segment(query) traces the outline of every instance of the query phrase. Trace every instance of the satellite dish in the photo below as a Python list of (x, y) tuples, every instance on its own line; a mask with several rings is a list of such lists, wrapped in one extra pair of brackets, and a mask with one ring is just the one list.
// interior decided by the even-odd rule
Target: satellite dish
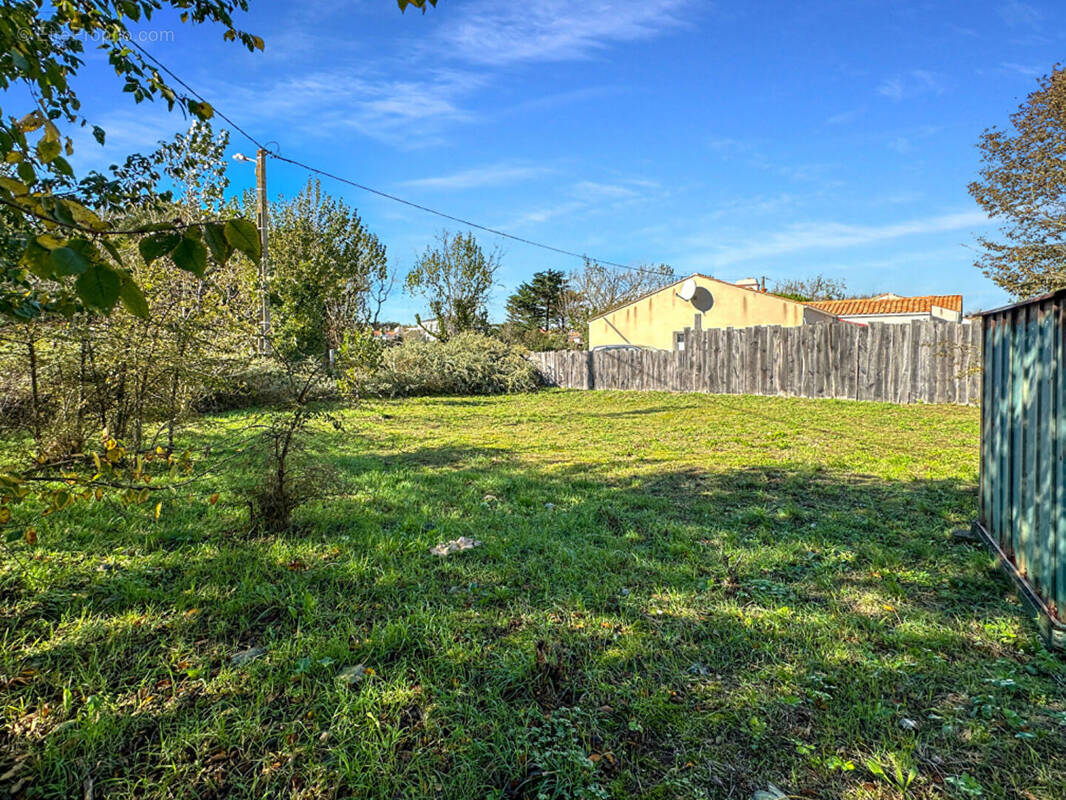
[(697, 284), (691, 277), (683, 282), (678, 292), (678, 296), (683, 300), (687, 302), (691, 301), (695, 295), (697, 290)]

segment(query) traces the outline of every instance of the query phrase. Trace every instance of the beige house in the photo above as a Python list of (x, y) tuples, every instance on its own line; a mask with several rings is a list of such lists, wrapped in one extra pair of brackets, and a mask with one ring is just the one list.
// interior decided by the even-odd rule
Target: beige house
[[(814, 322), (831, 322), (836, 316), (808, 305), (762, 291), (755, 280), (730, 283), (700, 274), (694, 274), (591, 319), (589, 325), (589, 348), (617, 345), (631, 345), (662, 350), (676, 350), (679, 343), (678, 333), (687, 328), (740, 328), (766, 325), (792, 327)], [(691, 298), (681, 296), (690, 292)]]
[(961, 322), (963, 318), (963, 295), (914, 296), (906, 297), (891, 293), (886, 293), (871, 298), (851, 299), (813, 302), (809, 305), (848, 321), (861, 324), (873, 322), (908, 323), (917, 320), (939, 320), (951, 322)]

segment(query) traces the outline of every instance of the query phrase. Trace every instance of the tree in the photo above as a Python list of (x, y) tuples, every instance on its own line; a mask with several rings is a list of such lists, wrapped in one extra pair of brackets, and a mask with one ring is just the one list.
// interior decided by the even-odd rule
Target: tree
[(1066, 287), (1066, 69), (1055, 66), (1050, 75), (1039, 80), (1039, 86), (1010, 118), (1012, 130), (986, 129), (978, 144), (982, 164), (978, 179), (970, 184), (969, 192), (989, 216), (1002, 222), (1000, 240), (978, 237), (984, 252), (976, 264), (986, 275), (1016, 298), (1028, 297)]
[[(196, 119), (207, 120), (214, 114), (209, 104), (173, 88), (131, 39), (126, 23), (147, 20), (165, 4), (179, 11), (181, 22), (222, 24), (226, 39), (242, 43), (250, 52), (264, 47), (263, 39), (233, 27), (232, 12), (247, 9), (246, 0), (99, 0), (53, 3), (42, 0), (7, 0), (0, 21), (0, 92), (19, 86), (27, 90), (35, 105), (23, 115), (0, 118), (0, 205), (15, 212), (19, 257), (0, 264), (0, 315), (26, 320), (50, 313), (68, 316), (82, 309), (109, 313), (119, 301), (133, 314), (147, 315), (143, 294), (113, 243), (121, 235), (154, 233), (141, 250), (146, 262), (169, 254), (177, 267), (202, 276), (209, 258), (222, 264), (236, 248), (258, 259), (255, 227), (243, 220), (227, 223), (157, 223), (150, 227), (129, 226), (125, 217), (131, 207), (138, 208), (153, 195), (151, 176), (104, 176), (94, 172), (79, 181), (67, 159), (74, 151), (69, 129), (89, 125), (72, 82), (83, 64), (84, 40), (99, 41), (112, 67), (136, 102), (160, 98)], [(106, 132), (93, 124), (93, 136), (102, 144)]]
[(656, 266), (645, 265), (629, 270), (606, 267), (586, 258), (583, 268), (571, 274), (569, 281), (570, 291), (564, 295), (565, 312), (571, 327), (585, 329), (586, 335), (588, 322), (590, 318), (667, 285), (677, 279), (671, 266), (660, 264)]
[[(73, 80), (84, 63), (84, 41), (95, 41), (134, 102), (161, 99), (196, 120), (207, 121), (215, 114), (210, 104), (167, 81), (166, 72), (137, 43), (127, 27), (165, 8), (174, 9), (182, 23), (216, 23), (224, 29), (223, 39), (239, 43), (250, 51), (265, 49), (264, 40), (235, 26), (233, 14), (248, 9), (248, 0), (81, 0), (75, 3), (42, 0), (5, 0), (0, 18), (0, 93), (19, 86), (33, 98), (33, 106), (16, 115), (0, 116), (0, 203), (5, 215), (0, 242), (0, 315), (26, 321), (44, 315), (68, 316), (83, 310), (107, 314), (120, 302), (130, 312), (142, 316), (148, 313), (142, 292), (126, 263), (119, 259), (113, 241), (118, 236), (155, 234), (142, 250), (146, 261), (167, 253), (177, 267), (201, 276), (209, 261), (221, 265), (236, 250), (258, 260), (258, 236), (253, 224), (240, 219), (224, 224), (192, 221), (180, 226), (160, 221), (149, 227), (130, 226), (125, 218), (129, 210), (155, 199), (152, 176), (140, 172), (137, 157), (130, 158), (126, 175), (91, 173), (78, 180), (68, 159), (74, 152), (71, 128), (90, 126), (95, 139), (102, 144), (107, 133), (83, 114)], [(401, 12), (410, 4), (424, 11), (438, 0), (397, 0)]]
[[(136, 239), (115, 238), (113, 245), (143, 290), (153, 312), (147, 317), (123, 314), (74, 314), (70, 319), (45, 317), (23, 322), (0, 316), (0, 371), (12, 377), (4, 392), (13, 398), (28, 397), (36, 454), (63, 459), (75, 454), (103, 428), (136, 451), (174, 442), (175, 425), (207, 395), (232, 385), (231, 376), (242, 368), (249, 355), (255, 318), (253, 270), (249, 261), (237, 258), (201, 277), (175, 268), (165, 256), (146, 264), (138, 263)], [(190, 131), (162, 144), (146, 159), (178, 191), (179, 199), (159, 209), (158, 216), (146, 213), (138, 220), (150, 224), (161, 218), (180, 221), (210, 213), (236, 213), (225, 206), (227, 133), (213, 134), (209, 123), (194, 123)]]
[[(443, 341), (466, 330), (482, 332), (488, 330), (487, 304), (500, 264), (500, 252), (495, 248), (486, 254), (472, 233), (451, 235), (445, 230), (437, 237), (438, 247), (427, 248), (406, 277), (405, 286), (410, 293), (422, 295), (437, 323), (437, 330), (431, 332)], [(422, 325), (421, 317), (416, 315), (417, 324)]]
[(775, 282), (772, 292), (777, 295), (802, 302), (836, 300), (845, 299), (848, 295), (846, 283), (843, 279), (828, 278), (821, 273), (811, 278), (805, 279), (789, 279)]
[(542, 329), (547, 332), (565, 330), (567, 323), (564, 306), (565, 297), (569, 289), (568, 281), (562, 271), (551, 269), (535, 273), (531, 281), (522, 283), (514, 294), (509, 297), (506, 306), (509, 323), (522, 329)]
[(274, 312), (274, 341), (289, 357), (317, 355), (340, 347), (346, 331), (371, 324), (388, 294), (390, 276), (385, 247), (365, 226), (355, 209), (322, 191), (319, 180), (311, 180), (295, 198), (275, 205), (272, 218), (270, 256), (273, 273), (271, 280), (271, 301)]

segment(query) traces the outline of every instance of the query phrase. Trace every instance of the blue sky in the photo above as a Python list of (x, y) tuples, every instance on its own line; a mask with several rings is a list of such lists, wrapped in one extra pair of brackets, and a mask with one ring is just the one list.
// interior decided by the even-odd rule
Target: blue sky
[[(442, 0), (435, 11), (399, 13), (393, 0), (252, 0), (239, 25), (265, 38), (266, 52), (252, 54), (221, 40), (221, 30), (180, 24), (173, 16), (160, 16), (144, 29), (150, 51), (255, 136), (278, 143), (283, 154), (447, 212), (574, 251), (624, 263), (667, 262), (680, 273), (703, 272), (725, 279), (806, 277), (819, 272), (846, 280), (851, 290), (965, 294), (966, 309), (993, 307), (1007, 298), (973, 266), (975, 236), (993, 230), (965, 191), (978, 166), (977, 138), (985, 127), (1001, 124), (1065, 52), (1066, 5), (1060, 2), (812, 0), (808, 2), (675, 0)], [(160, 104), (135, 106), (98, 60), (80, 78), (85, 108), (110, 134), (104, 151), (82, 142), (81, 165), (100, 164), (174, 134), (185, 122)], [(455, 225), (327, 181), (326, 188), (356, 206), (403, 274), (439, 229)], [(578, 267), (575, 261), (485, 235), (482, 243), (501, 246), (504, 265), (491, 310), (500, 318), (505, 295), (538, 269)], [(270, 194), (296, 192), (308, 177), (299, 169), (271, 163)], [(407, 320), (420, 308), (417, 300), (397, 293), (387, 316)], [(252, 169), (235, 163), (230, 173), (237, 189), (253, 184)], [(233, 152), (251, 147), (235, 135)]]

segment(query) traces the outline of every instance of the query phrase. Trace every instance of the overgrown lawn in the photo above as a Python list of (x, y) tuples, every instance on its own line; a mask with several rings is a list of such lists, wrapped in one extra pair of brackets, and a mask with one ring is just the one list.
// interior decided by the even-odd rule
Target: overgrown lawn
[[(1066, 663), (1047, 652), (986, 552), (949, 536), (974, 520), (979, 424), (976, 409), (647, 393), (550, 392), (499, 398), (441, 398), (369, 403), (316, 426), (310, 449), (337, 472), (327, 497), (298, 511), (298, 530), (280, 538), (249, 537), (245, 491), (255, 467), (244, 455), (227, 461), (194, 505), (168, 500), (157, 523), (149, 511), (101, 505), (51, 517), (39, 527), (39, 545), (3, 560), (0, 581), (1, 790), (48, 798), (598, 798), (748, 798), (771, 782), (787, 794), (816, 798), (883, 798), (910, 797), (1066, 798)], [(247, 414), (207, 418), (189, 442), (213, 442), (218, 460)], [(430, 547), (463, 536), (482, 545), (440, 557)]]

